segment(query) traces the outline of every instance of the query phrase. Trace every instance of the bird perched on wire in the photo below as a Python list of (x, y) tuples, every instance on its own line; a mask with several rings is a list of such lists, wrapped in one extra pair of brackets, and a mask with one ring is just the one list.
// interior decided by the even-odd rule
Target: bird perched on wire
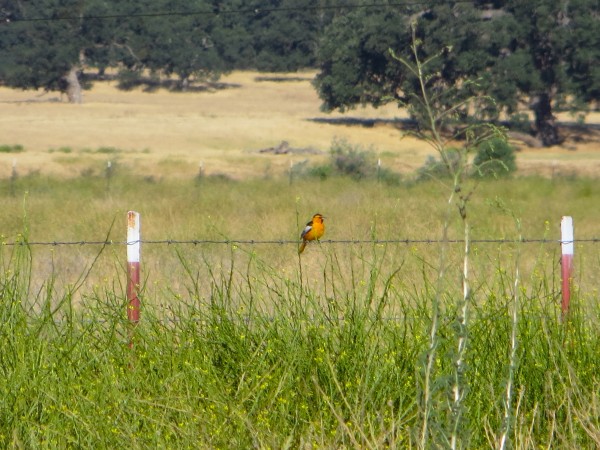
[(312, 220), (307, 223), (304, 229), (301, 234), (302, 243), (300, 245), (298, 252), (300, 254), (303, 252), (306, 246), (309, 241), (318, 240), (323, 236), (325, 230), (324, 221), (323, 222), (324, 216), (317, 213), (312, 218)]

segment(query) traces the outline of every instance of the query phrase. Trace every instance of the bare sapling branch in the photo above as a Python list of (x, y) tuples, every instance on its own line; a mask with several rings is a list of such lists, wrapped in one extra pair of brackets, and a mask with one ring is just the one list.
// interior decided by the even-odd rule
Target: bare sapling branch
[[(402, 64), (415, 79), (413, 83), (419, 87), (409, 98), (406, 106), (418, 124), (418, 130), (412, 134), (429, 143), (438, 154), (446, 168), (451, 181), (444, 220), (442, 226), (442, 244), (440, 251), (435, 293), (432, 300), (429, 338), (424, 364), (420, 404), (421, 412), (421, 422), (419, 436), (419, 448), (430, 447), (432, 410), (439, 410), (434, 403), (436, 384), (435, 364), (440, 337), (438, 333), (441, 304), (447, 268), (448, 236), (453, 209), (457, 208), (461, 220), (464, 239), (462, 272), (461, 270), (462, 295), (453, 306), (456, 313), (456, 342), (451, 381), (449, 413), (451, 418), (449, 436), (443, 438), (452, 449), (465, 447), (462, 426), (463, 406), (466, 395), (466, 357), (468, 345), (469, 308), (472, 300), (469, 279), (470, 274), (471, 230), (468, 212), (468, 205), (478, 181), (471, 181), (469, 155), (480, 143), (503, 134), (501, 129), (489, 123), (463, 124), (466, 112), (477, 110), (480, 102), (492, 102), (490, 98), (471, 94), (460, 88), (474, 82), (465, 79), (460, 86), (447, 86), (434, 68), (429, 66), (451, 48), (427, 58), (421, 56), (421, 43), (416, 35), (414, 23), (412, 29), (411, 59), (404, 58), (391, 51), (392, 57)], [(464, 144), (457, 150), (449, 146), (449, 142), (462, 140)], [(451, 130), (449, 139), (444, 136)]]

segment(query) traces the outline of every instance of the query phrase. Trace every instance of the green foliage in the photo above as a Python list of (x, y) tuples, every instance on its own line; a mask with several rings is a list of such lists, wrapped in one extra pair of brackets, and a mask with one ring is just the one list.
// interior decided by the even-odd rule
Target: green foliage
[(478, 147), (476, 156), (473, 163), (476, 176), (491, 177), (507, 176), (516, 171), (516, 159), (514, 147), (509, 144), (505, 139), (495, 138), (482, 142)]
[(526, 133), (531, 133), (532, 129), (532, 125), (528, 114), (524, 113), (516, 113), (509, 116), (509, 126), (511, 130)]
[(40, 87), (68, 93), (75, 80), (66, 76), (75, 69), (79, 83), (84, 83), (83, 69), (97, 66), (102, 72), (110, 66), (124, 72), (119, 77), (121, 87), (129, 89), (139, 82), (138, 74), (146, 71), (168, 78), (174, 75), (178, 78), (175, 89), (187, 90), (193, 81), (214, 81), (224, 72), (234, 68), (276, 71), (291, 71), (315, 65), (318, 36), (330, 19), (330, 12), (323, 13), (312, 1), (273, 0), (269, 2), (245, 2), (238, 0), (217, 3), (211, 0), (137, 0), (115, 3), (92, 0), (84, 2), (73, 0), (58, 2), (54, 0), (33, 0), (27, 3), (0, 1), (0, 21), (2, 28), (0, 35), (0, 79), (6, 85), (27, 89)]
[(0, 153), (20, 153), (24, 151), (24, 147), (23, 146), (19, 144), (15, 145), (9, 145), (3, 144), (5, 145), (0, 145)]
[(309, 176), (318, 178), (324, 180), (331, 177), (334, 172), (333, 168), (329, 163), (324, 165), (319, 165), (308, 168), (307, 172), (306, 172)]
[(142, 80), (141, 74), (139, 70), (125, 69), (121, 69), (118, 73), (117, 77), (118, 87), (123, 90), (129, 90), (133, 89), (137, 87), (141, 84)]
[[(189, 259), (180, 255), (177, 271), (182, 294), (168, 288), (155, 299), (144, 292), (142, 319), (135, 329), (126, 321), (125, 287), (108, 282), (86, 289), (60, 283), (60, 274), (51, 274), (40, 289), (30, 289), (37, 253), (26, 246), (0, 247), (0, 285), (0, 369), (2, 376), (0, 411), (0, 447), (20, 447), (159, 448), (378, 448), (383, 441), (389, 448), (416, 448), (422, 371), (430, 320), (430, 281), (425, 273), (411, 278), (391, 267), (384, 254), (393, 247), (388, 244), (382, 253), (378, 246), (350, 252), (357, 261), (350, 277), (341, 272), (344, 253), (333, 251), (316, 263), (326, 279), (323, 288), (281, 271), (255, 253), (243, 261), (219, 257), (231, 270), (198, 259), (196, 248)], [(514, 376), (513, 440), (534, 442), (543, 447), (594, 448), (597, 437), (600, 380), (597, 373), (600, 339), (597, 332), (598, 296), (575, 297), (568, 325), (561, 321), (552, 276), (553, 262), (542, 257), (536, 263), (536, 276), (520, 289), (525, 297), (518, 308), (518, 369)], [(491, 434), (497, 437), (503, 426), (503, 391), (506, 384), (514, 281), (510, 261), (498, 262), (490, 277), (481, 274), (479, 294), (470, 322), (466, 373), (465, 426), (459, 431), (471, 448), (488, 448)], [(453, 369), (455, 313), (450, 303), (443, 308), (432, 395), (436, 408), (431, 417), (432, 447), (442, 447), (448, 437), (449, 375)], [(210, 295), (206, 295), (197, 274), (209, 272)], [(414, 248), (410, 254), (424, 266), (430, 263)], [(233, 268), (238, 262), (253, 275), (239, 274)], [(115, 280), (123, 276), (115, 269)]]
[(71, 147), (63, 146), (57, 149), (51, 148), (47, 151), (50, 153), (58, 152), (61, 153), (69, 154), (73, 152), (72, 148)]
[[(515, 149), (505, 139), (495, 137), (484, 141), (478, 145), (477, 152), (473, 161), (474, 170), (473, 175), (481, 177), (491, 177), (506, 176), (516, 171), (516, 162)], [(416, 177), (416, 181), (426, 181), (432, 179), (447, 179), (459, 171), (461, 162), (460, 150), (455, 148), (449, 148), (445, 150), (446, 161), (439, 156), (429, 155), (426, 160), (423, 166), (417, 169)]]
[(391, 186), (397, 186), (401, 184), (404, 178), (399, 173), (387, 168), (377, 167), (376, 177), (377, 181), (385, 184)]
[[(408, 29), (403, 15), (396, 9), (386, 12), (377, 9), (365, 8), (357, 8), (334, 19), (331, 25), (325, 29), (319, 48), (319, 65), (320, 71), (315, 79), (315, 86), (323, 102), (323, 109), (328, 110), (338, 109), (343, 111), (360, 104), (371, 104), (378, 106), (387, 102), (398, 100), (397, 96), (406, 78), (389, 53), (389, 49), (408, 47), (409, 42), (407, 33)], [(384, 82), (374, 81), (378, 79)]]
[[(246, 32), (249, 36), (254, 56), (252, 66), (261, 71), (278, 72), (295, 71), (302, 68), (314, 67), (316, 63), (316, 51), (318, 39), (323, 27), (328, 22), (321, 9), (315, 8), (314, 0), (254, 0), (244, 3), (244, 8), (250, 8), (255, 9), (256, 13), (249, 17), (239, 17), (244, 23)], [(269, 9), (280, 9), (280, 11), (269, 11)]]
[[(411, 63), (416, 60), (410, 50), (412, 27), (419, 44), (419, 59), (431, 66), (426, 83), (431, 92), (432, 107), (439, 112), (452, 107), (453, 115), (438, 116), (438, 120), (465, 120), (470, 114), (479, 119), (497, 119), (502, 111), (513, 115), (523, 103), (529, 103), (536, 118), (534, 125), (535, 131), (546, 146), (562, 142), (552, 113), (555, 108), (580, 108), (600, 99), (600, 78), (597, 67), (590, 62), (600, 59), (600, 18), (589, 11), (597, 9), (597, 0), (584, 0), (566, 4), (552, 0), (526, 2), (512, 1), (489, 3), (435, 4), (424, 13), (419, 6), (397, 9), (360, 8), (337, 17), (325, 31), (319, 50), (319, 73), (314, 81), (325, 110), (345, 110), (361, 104), (378, 105), (393, 101), (408, 109), (419, 121), (424, 107), (418, 100), (421, 88), (416, 73), (395, 62), (392, 53)], [(486, 95), (496, 99), (496, 105), (484, 101), (471, 110), (462, 101), (474, 95), (481, 97)]]
[(416, 181), (425, 181), (433, 179), (446, 179), (451, 177), (452, 173), (455, 173), (459, 167), (460, 163), (460, 150), (455, 148), (449, 148), (445, 151), (447, 163), (439, 156), (429, 155), (426, 160), (423, 166), (417, 169), (416, 177)]
[[(2, 23), (2, 32), (0, 36), (0, 80), (8, 86), (26, 89), (37, 89), (56, 90), (68, 94), (73, 101), (77, 101), (75, 97), (79, 94), (82, 83), (78, 73), (87, 49), (102, 45), (109, 38), (107, 29), (103, 26), (104, 21), (98, 21), (94, 27), (88, 27), (79, 19), (86, 11), (86, 5), (76, 0), (69, 0), (58, 2), (51, 0), (35, 0), (26, 3), (16, 2), (2, 2), (0, 10), (9, 19)], [(101, 2), (94, 0), (85, 3), (92, 7), (98, 6)], [(49, 20), (30, 20), (45, 18)], [(68, 75), (74, 75), (75, 80)]]
[(329, 163), (315, 166), (303, 169), (307, 175), (325, 180), (330, 177), (335, 176), (348, 177), (357, 181), (368, 179), (375, 179), (391, 185), (396, 185), (400, 183), (401, 179), (399, 174), (389, 169), (378, 167), (374, 152), (366, 149), (359, 145), (354, 145), (344, 140), (334, 140), (330, 149), (330, 158)]
[(216, 79), (223, 70), (223, 65), (211, 35), (215, 26), (212, 16), (212, 6), (209, 1), (201, 0), (186, 1), (180, 0), (171, 1), (159, 0), (147, 5), (147, 10), (159, 12), (192, 10), (198, 14), (177, 14), (163, 18), (157, 18), (153, 20), (133, 21), (127, 22), (128, 26), (125, 30), (130, 39), (128, 44), (136, 58), (132, 62), (135, 69), (147, 69), (154, 73), (158, 73), (167, 76), (174, 75), (178, 77), (178, 89), (183, 90), (187, 89), (192, 79), (201, 80)]
[[(558, 139), (552, 113), (555, 108), (584, 108), (600, 98), (600, 77), (595, 61), (600, 59), (600, 29), (595, 0), (581, 0), (565, 4), (553, 0), (458, 3), (438, 3), (423, 11), (422, 5), (408, 4), (397, 8), (369, 6), (345, 8), (345, 3), (302, 1), (285, 0), (216, 2), (211, 0), (167, 1), (134, 0), (125, 2), (36, 0), (21, 2), (3, 0), (0, 4), (0, 79), (6, 86), (68, 91), (69, 73), (75, 73), (85, 88), (83, 69), (89, 67), (123, 69), (122, 86), (130, 89), (133, 74), (145, 71), (178, 78), (177, 88), (185, 91), (193, 80), (213, 80), (232, 68), (288, 71), (317, 66), (320, 70), (315, 82), (325, 109), (348, 109), (360, 104), (380, 105), (392, 101), (418, 109), (413, 94), (419, 92), (416, 77), (398, 65), (389, 50), (410, 61), (411, 24), (419, 41), (422, 61), (436, 59), (428, 85), (436, 91), (435, 101), (441, 105), (456, 104), (475, 93), (491, 95), (500, 108), (512, 115), (524, 101), (530, 102), (536, 116), (536, 131), (546, 144)], [(487, 104), (475, 111), (478, 116), (497, 118), (499, 111)], [(454, 114), (463, 120), (471, 111), (458, 106)], [(446, 95), (450, 88), (456, 88), (452, 95)], [(176, 14), (191, 10), (196, 14)]]
[(356, 180), (363, 179), (373, 175), (374, 171), (374, 157), (373, 152), (365, 150), (360, 146), (350, 144), (344, 140), (335, 140), (330, 150), (332, 167), (335, 173), (341, 175), (348, 176)]

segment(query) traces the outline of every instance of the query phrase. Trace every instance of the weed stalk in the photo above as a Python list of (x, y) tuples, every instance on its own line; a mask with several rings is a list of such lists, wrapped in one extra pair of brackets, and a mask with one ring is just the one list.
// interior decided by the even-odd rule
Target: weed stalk
[(392, 52), (392, 56), (402, 64), (416, 79), (419, 84), (420, 92), (412, 98), (412, 103), (407, 106), (420, 123), (422, 129), (415, 134), (427, 142), (436, 150), (447, 169), (452, 181), (442, 228), (442, 244), (440, 254), (435, 293), (432, 299), (429, 339), (425, 362), (421, 407), (422, 420), (419, 441), (420, 448), (428, 448), (430, 436), (430, 420), (433, 407), (433, 388), (434, 368), (439, 338), (438, 334), (441, 299), (446, 272), (446, 257), (451, 211), (456, 204), (462, 222), (464, 241), (462, 272), (462, 298), (455, 303), (457, 315), (456, 337), (457, 341), (451, 390), (450, 412), (452, 420), (449, 442), (450, 448), (455, 449), (464, 447), (460, 437), (463, 403), (466, 393), (465, 385), (466, 357), (468, 345), (468, 318), (471, 295), (469, 276), (471, 229), (467, 213), (467, 207), (475, 186), (465, 192), (464, 187), (469, 168), (468, 154), (478, 143), (499, 133), (493, 126), (480, 131), (470, 127), (454, 135), (454, 138), (464, 137), (466, 143), (461, 150), (458, 163), (450, 159), (447, 141), (443, 138), (442, 131), (446, 123), (454, 117), (458, 111), (464, 108), (477, 99), (473, 96), (465, 99), (452, 100), (450, 106), (441, 106), (439, 95), (435, 93), (435, 74), (426, 66), (439, 55), (423, 61), (419, 54), (420, 41), (416, 36), (415, 25), (412, 26), (412, 50), (414, 63), (402, 58)]

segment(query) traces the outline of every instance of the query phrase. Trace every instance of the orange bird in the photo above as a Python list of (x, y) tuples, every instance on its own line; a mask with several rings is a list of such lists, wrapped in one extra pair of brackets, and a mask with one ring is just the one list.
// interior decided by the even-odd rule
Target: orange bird
[(304, 229), (301, 234), (302, 242), (300, 245), (298, 252), (300, 254), (303, 252), (308, 242), (308, 241), (319, 240), (323, 235), (325, 230), (324, 221), (323, 222), (324, 217), (320, 214), (315, 214), (312, 218), (312, 220), (307, 223)]

